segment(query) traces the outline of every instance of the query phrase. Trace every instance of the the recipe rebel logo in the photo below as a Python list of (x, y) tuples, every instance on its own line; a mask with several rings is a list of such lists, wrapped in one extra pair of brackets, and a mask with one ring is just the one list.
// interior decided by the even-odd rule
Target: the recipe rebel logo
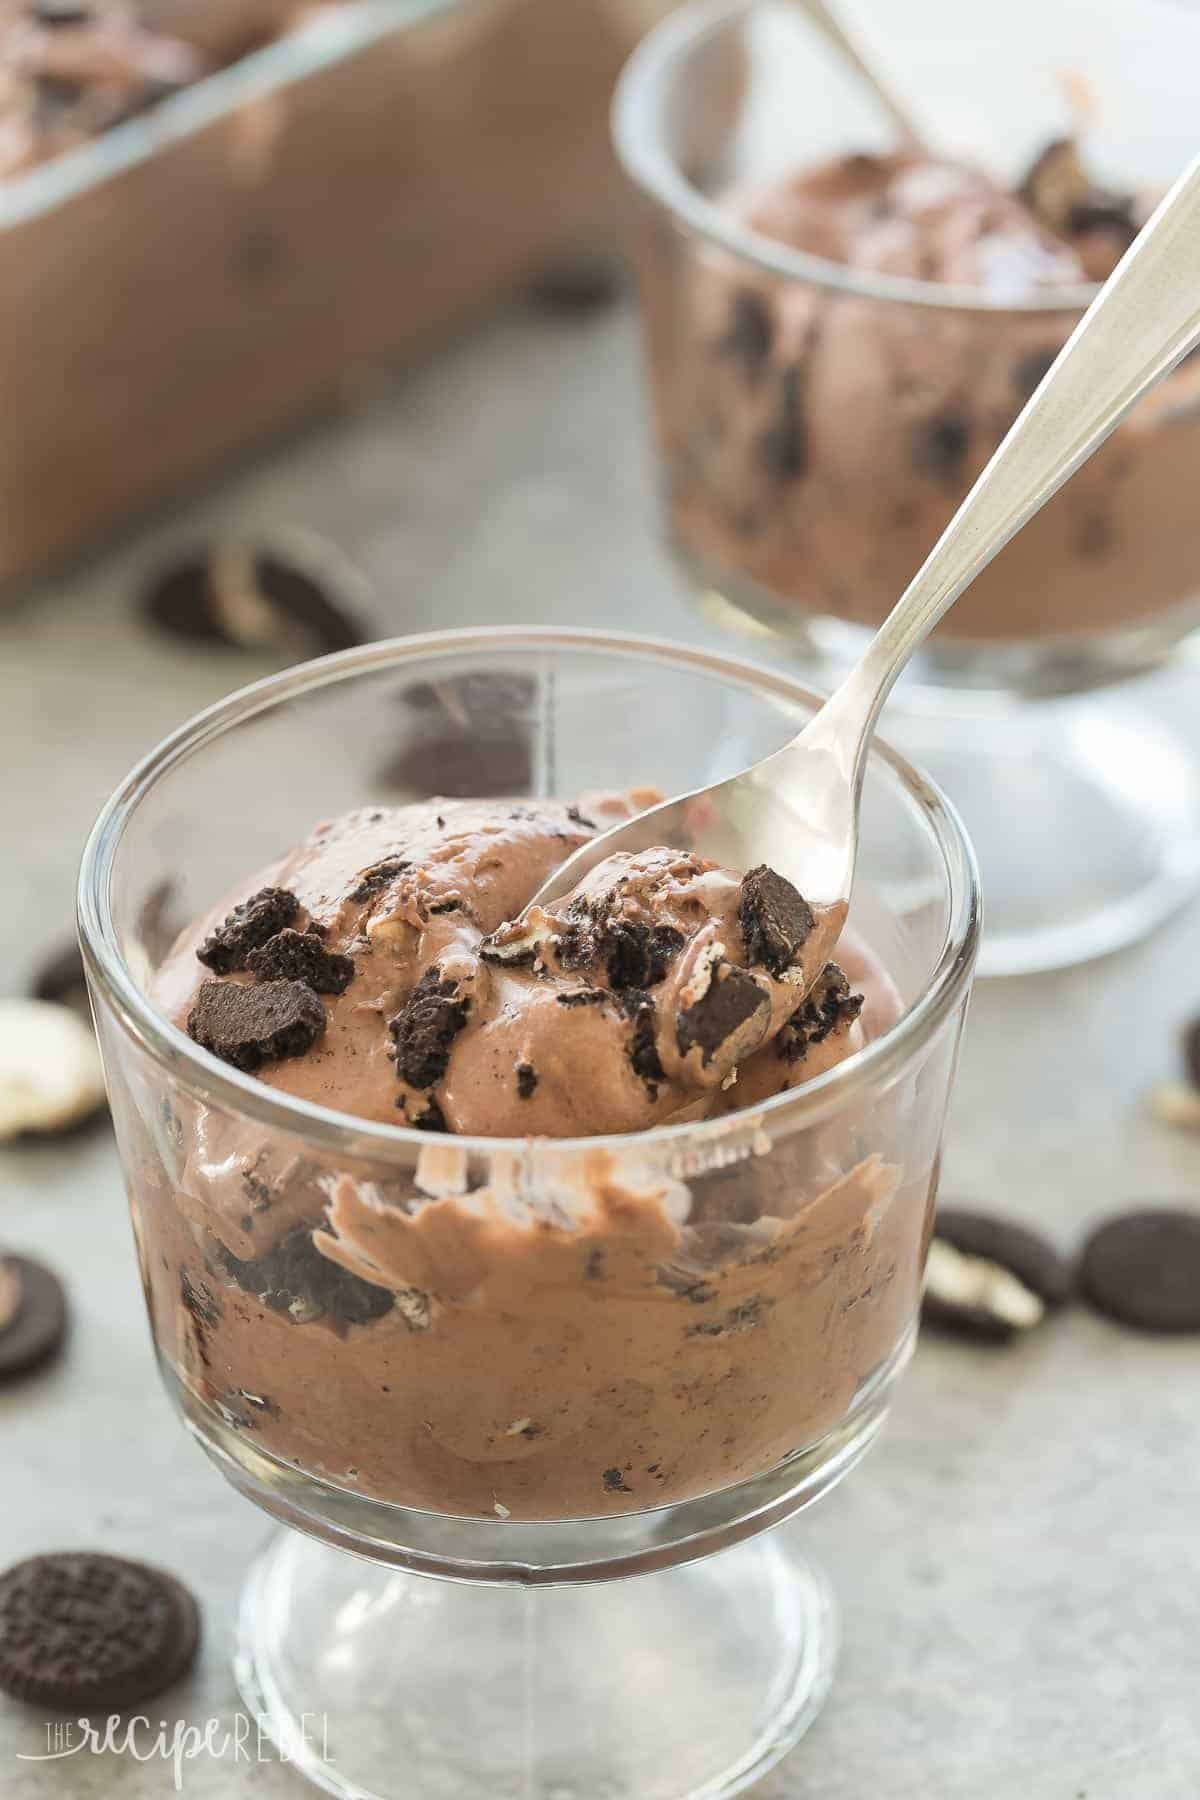
[(324, 1713), (302, 1714), (277, 1736), (268, 1733), (266, 1718), (239, 1712), (225, 1718), (212, 1718), (198, 1725), (182, 1719), (152, 1721), (144, 1715), (125, 1717), (115, 1714), (100, 1722), (86, 1718), (49, 1720), (44, 1726), (44, 1747), (36, 1751), (16, 1752), (18, 1761), (53, 1762), (88, 1754), (127, 1757), (139, 1763), (161, 1762), (170, 1766), (174, 1791), (184, 1792), (186, 1765), (204, 1758), (238, 1764), (312, 1762), (335, 1763), (329, 1749), (329, 1719)]

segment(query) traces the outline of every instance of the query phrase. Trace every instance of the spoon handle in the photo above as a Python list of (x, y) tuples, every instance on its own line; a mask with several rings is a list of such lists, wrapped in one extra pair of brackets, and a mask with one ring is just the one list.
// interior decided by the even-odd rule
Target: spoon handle
[(866, 740), (891, 687), (907, 661), (974, 578), (1108, 436), (1133, 405), (1200, 340), (1200, 156), (1173, 186), (1095, 299), (861, 659), (803, 735), (806, 744), (827, 742), (843, 750), (858, 732), (857, 761), (861, 762)]
[(834, 0), (799, 0), (801, 9), (847, 63), (867, 85), (899, 134), (901, 141), (910, 147), (930, 153), (926, 137), (908, 106), (901, 98), (885, 72), (881, 59), (857, 23), (849, 17), (841, 0), (835, 7)]

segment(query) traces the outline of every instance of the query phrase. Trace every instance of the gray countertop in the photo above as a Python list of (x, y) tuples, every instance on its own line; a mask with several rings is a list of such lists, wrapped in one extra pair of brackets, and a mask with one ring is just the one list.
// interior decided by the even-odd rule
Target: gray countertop
[[(879, 1448), (834, 1497), (789, 1527), (827, 1564), (844, 1606), (844, 1652), (832, 1698), (809, 1736), (759, 1791), (778, 1800), (1010, 1800), (1193, 1800), (1200, 1789), (1200, 1641), (1197, 1636), (1200, 1347), (1136, 1337), (1078, 1310), (1004, 1352), (923, 1340)], [(587, 622), (709, 639), (656, 540), (652, 481), (639, 423), (635, 334), (628, 314), (550, 323), (513, 308), (349, 402), (343, 412), (268, 451), (0, 612), (0, 755), (6, 801), (1, 832), (3, 987), (17, 992), (37, 954), (69, 929), (76, 859), (88, 824), (114, 781), (167, 727), (268, 667), (253, 657), (186, 650), (137, 629), (131, 603), (139, 578), (169, 543), (222, 526), (303, 522), (349, 548), (374, 578), (380, 622), (396, 632), (496, 620)], [(227, 1644), (237, 1590), (266, 1522), (224, 1484), (172, 1418), (152, 1364), (115, 1150), (103, 1129), (67, 1142), (0, 1149), (0, 1243), (51, 1260), (68, 1273), (78, 1320), (67, 1356), (46, 1373), (0, 1392), (0, 1563), (45, 1548), (86, 1544), (155, 1557), (190, 1579), (205, 1604), (208, 1635), (196, 1675), (166, 1698), (169, 1712), (197, 1722), (235, 1710)], [(1200, 951), (1200, 914), (1194, 908), (1140, 948), (1074, 973), (979, 987), (949, 1131), (943, 1191), (1042, 1220), (1070, 1244), (1088, 1221), (1131, 1200), (1197, 1196), (1200, 1146), (1149, 1121), (1144, 1090), (1172, 1068), (1175, 1029), (1200, 995), (1186, 975)], [(0, 1792), (9, 1800), (138, 1800), (172, 1792), (168, 1768), (109, 1757), (17, 1762), (46, 1748), (41, 1717), (0, 1699)], [(253, 1791), (267, 1800), (313, 1792), (289, 1769), (200, 1761), (187, 1767), (184, 1791), (201, 1800)], [(1156, 683), (1155, 710), (1190, 707), (1178, 677)]]

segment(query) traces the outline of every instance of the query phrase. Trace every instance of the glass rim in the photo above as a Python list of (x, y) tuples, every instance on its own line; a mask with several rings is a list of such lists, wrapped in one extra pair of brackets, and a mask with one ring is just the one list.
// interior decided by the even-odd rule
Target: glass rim
[(631, 184), (697, 236), (767, 273), (871, 300), (921, 306), (937, 310), (1015, 316), (1082, 313), (1098, 293), (1101, 283), (1077, 283), (1034, 290), (1022, 299), (997, 300), (978, 287), (861, 271), (788, 246), (744, 225), (695, 186), (680, 169), (665, 144), (661, 129), (665, 85), (676, 63), (709, 36), (715, 36), (733, 20), (757, 9), (764, 0), (687, 0), (643, 38), (627, 62), (615, 90), (611, 114), (612, 139), (618, 159)]
[(869, 754), (890, 766), (932, 831), (941, 855), (949, 915), (942, 949), (920, 992), (893, 1026), (851, 1056), (803, 1085), (750, 1108), (703, 1120), (661, 1125), (643, 1131), (569, 1138), (455, 1135), (447, 1140), (416, 1129), (360, 1117), (287, 1095), (218, 1060), (159, 1012), (139, 985), (118, 945), (110, 891), (115, 858), (140, 802), (168, 772), (210, 742), (281, 703), (375, 670), (398, 668), (436, 655), (517, 649), (611, 654), (688, 669), (795, 704), (813, 706), (823, 697), (789, 676), (721, 653), (639, 634), (517, 625), (440, 631), (387, 639), (290, 667), (233, 692), (179, 726), (136, 764), (102, 808), (83, 850), (77, 893), (77, 926), (89, 979), (141, 1047), (208, 1101), (276, 1130), (352, 1156), (404, 1151), (409, 1156), (446, 1142), (467, 1156), (573, 1157), (598, 1150), (633, 1152), (724, 1143), (738, 1127), (797, 1126), (827, 1113), (832, 1105), (891, 1076), (953, 1009), (972, 974), (981, 928), (981, 900), (975, 854), (955, 809), (935, 785), (877, 737)]

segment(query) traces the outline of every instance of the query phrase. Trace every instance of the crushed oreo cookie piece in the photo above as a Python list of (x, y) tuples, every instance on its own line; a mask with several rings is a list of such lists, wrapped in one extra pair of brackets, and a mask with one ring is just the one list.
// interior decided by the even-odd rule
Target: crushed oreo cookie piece
[(643, 992), (624, 995), (624, 1009), (633, 1020), (633, 1027), (629, 1041), (628, 1052), (633, 1069), (646, 1085), (650, 1100), (656, 1100), (658, 1083), (666, 1078), (657, 1047), (657, 1011), (649, 994)]
[(1131, 1327), (1158, 1334), (1178, 1334), (1200, 1332), (1200, 1213), (1180, 1207), (1163, 1206), (1129, 1211), (1105, 1221), (1087, 1239), (1080, 1258), (1080, 1284), (1083, 1294), (1097, 1310)]
[(734, 360), (748, 379), (754, 380), (763, 371), (770, 357), (775, 335), (774, 321), (763, 297), (753, 289), (741, 289), (734, 296), (728, 328), (717, 344), (718, 353)]
[(261, 980), (285, 979), (303, 982), (316, 993), (337, 995), (345, 991), (355, 973), (353, 960), (347, 955), (327, 951), (317, 935), (286, 928), (246, 956), (246, 969)]
[(785, 483), (804, 475), (808, 459), (808, 434), (803, 412), (805, 393), (804, 370), (801, 364), (792, 364), (781, 373), (775, 420), (759, 439), (759, 450), (766, 469), (775, 480)]
[(759, 1013), (765, 1014), (771, 1005), (767, 994), (746, 972), (729, 963), (721, 963), (714, 969), (711, 983), (702, 998), (679, 1014), (676, 1024), (677, 1039), (680, 1051), (685, 1055), (696, 1045), (701, 1049), (703, 1064), (708, 1065), (719, 1050)]
[(276, 1247), (257, 1259), (239, 1259), (223, 1246), (216, 1246), (217, 1265), (238, 1287), (262, 1299), (271, 1310), (291, 1317), (296, 1323), (309, 1323), (327, 1315), (341, 1325), (366, 1325), (390, 1311), (395, 1300), (392, 1291), (364, 1280), (323, 1255), (314, 1242), (311, 1225), (296, 1226)]
[(326, 1028), (326, 1012), (321, 1002), (308, 986), (295, 980), (271, 980), (259, 986), (245, 986), (208, 979), (202, 983), (187, 1021), (188, 1034), (201, 1046), (238, 1069), (252, 1073), (265, 1062), (303, 1055)]
[(1023, 402), (1028, 400), (1037, 389), (1057, 358), (1058, 348), (1049, 347), (1029, 352), (1016, 363), (1013, 370), (1013, 386)]
[(225, 975), (245, 967), (249, 952), (260, 947), (279, 932), (293, 923), (299, 910), (299, 901), (293, 892), (275, 887), (265, 887), (237, 906), (201, 944), (196, 952), (198, 960), (216, 974)]
[(424, 1110), (413, 1122), (414, 1129), (436, 1133), (449, 1133), (450, 1128), (440, 1105), (435, 1097), (430, 1096)]
[(970, 446), (970, 424), (966, 417), (958, 413), (945, 413), (920, 422), (914, 427), (911, 452), (914, 465), (920, 472), (939, 480), (954, 482), (964, 478)]
[(738, 916), (748, 961), (753, 965), (763, 965), (773, 976), (780, 977), (793, 965), (815, 926), (815, 918), (811, 908), (792, 884), (766, 865), (760, 865), (747, 873), (742, 882)]
[(829, 962), (797, 1010), (776, 1038), (776, 1053), (790, 1064), (802, 1060), (810, 1045), (821, 1043), (841, 1024), (852, 1022), (862, 1012), (864, 995), (852, 993), (846, 976), (836, 963)]
[(612, 919), (605, 924), (598, 935), (597, 947), (604, 960), (609, 981), (614, 990), (641, 990), (658, 984), (665, 978), (672, 960), (677, 956), (685, 941), (682, 933), (670, 926), (661, 925), (651, 928), (638, 921)]
[(1042, 1233), (1007, 1217), (967, 1208), (942, 1206), (937, 1213), (926, 1271), (922, 1321), (947, 1332), (1003, 1343), (1040, 1323), (1047, 1311), (1062, 1306), (1072, 1294), (1073, 1278), (1070, 1263)]
[(348, 891), (347, 897), (353, 902), (364, 902), (372, 899), (389, 886), (392, 881), (411, 867), (410, 861), (398, 855), (392, 855), (360, 872), (354, 887)]
[[(292, 555), (234, 545), (186, 552), (151, 577), (141, 598), (142, 614), (159, 628), (182, 639), (246, 649), (285, 649), (298, 638), (324, 652), (339, 651), (368, 641), (375, 634), (334, 595), (328, 571), (302, 568)], [(333, 552), (322, 545), (319, 561), (331, 564)], [(349, 572), (340, 571), (344, 583)]]
[(559, 993), (554, 997), (559, 1005), (569, 1008), (602, 1004), (608, 997), (606, 990), (592, 987), (582, 987)]
[(31, 1557), (0, 1574), (0, 1688), (25, 1704), (76, 1715), (120, 1713), (160, 1692), (177, 1680), (193, 1662), (200, 1638), (200, 1614), (192, 1594), (172, 1576), (141, 1563), (92, 1552), (61, 1552)]
[(443, 977), (435, 966), (424, 973), (401, 1010), (388, 1024), (395, 1047), (395, 1059), (401, 1079), (414, 1089), (428, 1089), (445, 1076), (452, 1042), (468, 1021), (468, 1001), (457, 998), (458, 986), (454, 981)]
[(624, 1493), (628, 1494), (633, 1491), (625, 1481), (622, 1469), (614, 1466), (603, 1471), (602, 1480), (604, 1491), (609, 1494)]
[(538, 1075), (532, 1064), (523, 1061), (516, 1064), (516, 1081), (518, 1097), (523, 1100), (531, 1098), (536, 1090), (538, 1083)]
[(191, 1316), (202, 1333), (215, 1329), (219, 1324), (223, 1315), (221, 1305), (205, 1283), (193, 1277), (187, 1269), (180, 1269), (180, 1297), (182, 1305)]
[(45, 1365), (59, 1353), (67, 1336), (69, 1315), (65, 1290), (53, 1271), (41, 1263), (19, 1255), (0, 1256), (0, 1384)]

